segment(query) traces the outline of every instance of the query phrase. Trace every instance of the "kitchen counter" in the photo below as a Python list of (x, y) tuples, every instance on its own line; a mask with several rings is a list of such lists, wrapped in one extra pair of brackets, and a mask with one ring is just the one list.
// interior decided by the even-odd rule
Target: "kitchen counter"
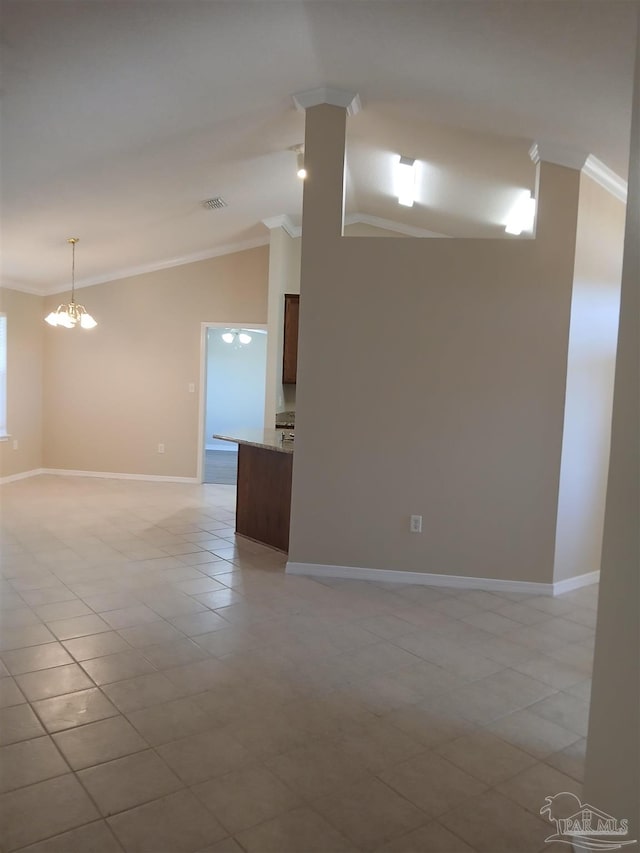
[(238, 429), (230, 435), (215, 434), (214, 438), (238, 444), (238, 460), (236, 502), (236, 533), (240, 535), (282, 551), (288, 552), (291, 499), (291, 490), (293, 455), (293, 441), (282, 441), (282, 430)]
[(232, 435), (215, 434), (211, 437), (221, 440), (228, 441), (242, 445), (244, 445), (287, 453), (293, 453), (293, 440), (282, 440), (282, 433), (288, 436), (291, 430), (269, 429), (262, 430), (249, 428), (234, 430)]

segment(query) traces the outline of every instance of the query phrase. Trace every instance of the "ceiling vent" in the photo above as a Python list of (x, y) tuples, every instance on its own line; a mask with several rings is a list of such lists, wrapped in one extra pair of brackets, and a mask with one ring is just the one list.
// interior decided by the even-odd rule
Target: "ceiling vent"
[(203, 201), (203, 206), (208, 209), (220, 209), (228, 206), (227, 202), (221, 197), (216, 197)]

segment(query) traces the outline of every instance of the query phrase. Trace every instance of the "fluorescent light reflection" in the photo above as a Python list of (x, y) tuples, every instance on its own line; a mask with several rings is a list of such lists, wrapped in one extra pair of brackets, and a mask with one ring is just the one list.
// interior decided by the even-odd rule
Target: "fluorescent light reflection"
[(415, 201), (416, 185), (416, 161), (406, 157), (400, 156), (396, 168), (396, 191), (398, 198), (398, 203), (403, 206), (412, 207)]
[(523, 232), (532, 232), (534, 226), (536, 211), (536, 201), (531, 195), (531, 191), (524, 191), (520, 196), (509, 213), (505, 229), (506, 233), (518, 236)]

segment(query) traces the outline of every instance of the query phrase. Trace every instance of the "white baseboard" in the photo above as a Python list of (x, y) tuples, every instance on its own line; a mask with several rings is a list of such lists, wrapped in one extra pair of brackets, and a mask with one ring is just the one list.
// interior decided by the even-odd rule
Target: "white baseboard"
[(0, 484), (4, 484), (28, 478), (39, 475), (44, 473), (44, 469), (40, 468), (18, 473), (0, 478)]
[(62, 469), (48, 469), (41, 469), (38, 473), (51, 475), (64, 476), (73, 476), (143, 481), (160, 482), (185, 483), (194, 484), (200, 481), (195, 477), (182, 477), (126, 473), (102, 472)]
[(553, 583), (553, 595), (559, 595), (565, 593), (590, 585), (598, 583), (600, 579), (600, 570), (594, 571)]
[(424, 573), (420, 572), (397, 571), (345, 566), (328, 565), (292, 562), (286, 564), (286, 573), (296, 575), (304, 575), (320, 577), (329, 577), (392, 583), (422, 585), (463, 589), (477, 589), (492, 592), (513, 592), (530, 593), (538, 595), (554, 595), (554, 585), (550, 583), (533, 582)]

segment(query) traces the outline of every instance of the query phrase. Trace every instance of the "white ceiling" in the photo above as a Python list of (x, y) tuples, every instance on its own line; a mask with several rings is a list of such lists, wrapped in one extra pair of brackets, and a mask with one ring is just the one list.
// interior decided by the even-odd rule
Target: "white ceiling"
[[(304, 115), (293, 108), (292, 93), (327, 85), (359, 92), (364, 110), (349, 120), (347, 210), (455, 236), (500, 236), (505, 215), (519, 188), (532, 187), (533, 169), (527, 150), (534, 139), (560, 143), (591, 153), (625, 178), (627, 168), (632, 79), (638, 0), (444, 0), (437, 2), (390, 0), (283, 0), (228, 0), (3, 0), (3, 60), (1, 149), (2, 283), (43, 293), (67, 288), (70, 258), (66, 237), (78, 235), (78, 280), (88, 282), (182, 258), (207, 256), (230, 245), (252, 245), (268, 238), (262, 219), (284, 214), (299, 222), (302, 192), (290, 147), (304, 140)], [(419, 204), (400, 209), (392, 195), (391, 155), (413, 156), (423, 162)], [(230, 206), (218, 212), (203, 209), (202, 200), (221, 194)]]

